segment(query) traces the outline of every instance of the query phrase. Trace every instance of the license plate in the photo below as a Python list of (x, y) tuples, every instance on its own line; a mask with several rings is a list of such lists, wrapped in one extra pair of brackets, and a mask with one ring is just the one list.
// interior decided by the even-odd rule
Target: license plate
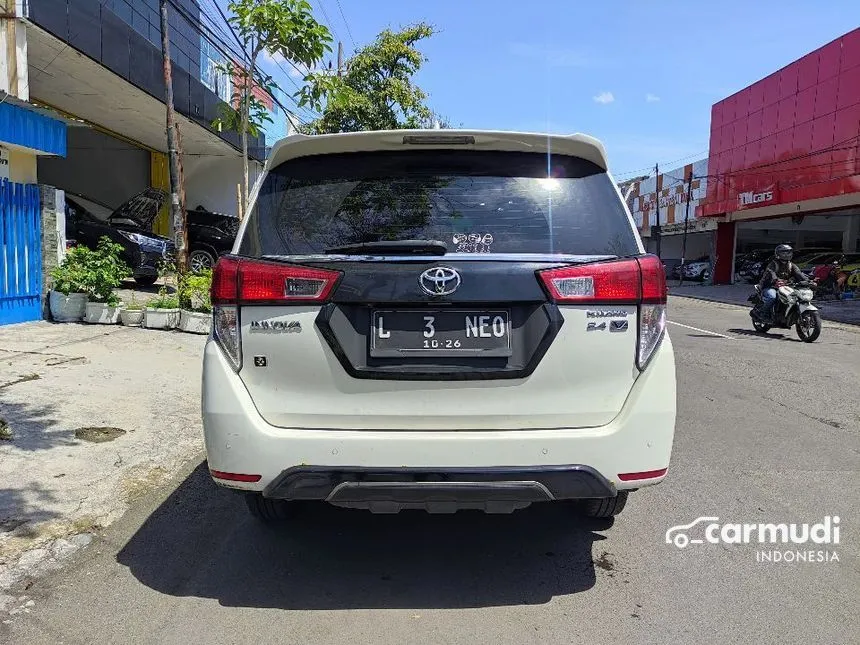
[(510, 317), (508, 310), (434, 310), (396, 311), (375, 310), (372, 317), (370, 352), (371, 357), (401, 357), (407, 355), (503, 357), (511, 356)]

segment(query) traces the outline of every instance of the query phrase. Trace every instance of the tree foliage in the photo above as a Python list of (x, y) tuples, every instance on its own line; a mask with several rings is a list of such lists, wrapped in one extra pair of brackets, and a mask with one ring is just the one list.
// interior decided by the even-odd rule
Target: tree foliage
[(231, 0), (227, 6), (232, 15), (229, 22), (237, 32), (248, 55), (247, 68), (238, 69), (236, 109), (231, 112), (232, 107), (222, 108), (220, 116), (213, 125), (217, 127), (228, 127), (237, 131), (242, 139), (243, 171), (242, 211), (246, 208), (249, 196), (248, 175), (248, 133), (256, 136), (264, 121), (265, 106), (252, 94), (255, 84), (259, 86), (257, 79), (257, 61), (260, 54), (264, 52), (310, 68), (315, 66), (331, 48), (332, 37), (327, 27), (317, 22), (313, 15), (311, 5), (305, 0)]
[[(219, 115), (211, 125), (219, 131), (225, 129), (241, 133), (242, 123), (242, 115), (247, 113), (248, 117), (247, 126), (247, 132), (253, 137), (258, 137), (265, 124), (273, 122), (266, 105), (251, 91), (243, 91), (246, 85), (252, 87), (248, 70), (229, 64), (218, 65), (217, 69), (237, 78), (238, 82), (231, 98), (231, 103), (221, 103), (218, 107)], [(278, 86), (269, 76), (257, 81), (256, 85), (265, 92), (271, 95)]]
[(414, 83), (413, 77), (427, 60), (417, 48), (417, 43), (434, 35), (434, 28), (426, 23), (419, 23), (397, 31), (387, 30), (381, 32), (373, 43), (361, 49), (346, 62), (346, 69), (338, 75), (325, 71), (309, 73), (305, 78), (305, 86), (295, 94), (300, 106), (309, 107), (321, 112), (321, 117), (302, 127), (303, 132), (314, 134), (374, 130), (433, 127), (434, 114), (426, 104), (427, 94)]

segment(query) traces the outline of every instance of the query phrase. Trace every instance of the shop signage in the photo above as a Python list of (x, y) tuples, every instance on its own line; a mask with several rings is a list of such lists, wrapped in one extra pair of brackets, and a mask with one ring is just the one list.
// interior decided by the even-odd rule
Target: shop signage
[(775, 191), (772, 188), (761, 192), (755, 192), (751, 191), (739, 193), (738, 196), (738, 208), (740, 209), (759, 206), (763, 205), (774, 200)]
[(7, 149), (0, 147), (0, 179), (9, 179), (10, 175), (10, 171), (9, 152)]
[[(689, 234), (713, 231), (717, 229), (717, 222), (710, 218), (692, 219), (687, 223), (687, 231)], [(668, 235), (683, 234), (685, 226), (683, 221), (670, 224), (664, 224), (661, 228), (661, 235)]]

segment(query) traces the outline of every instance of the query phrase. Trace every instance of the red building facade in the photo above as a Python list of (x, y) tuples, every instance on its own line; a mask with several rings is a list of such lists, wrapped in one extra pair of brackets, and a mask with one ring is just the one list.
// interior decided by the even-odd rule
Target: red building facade
[(805, 214), (847, 209), (860, 204), (860, 28), (841, 37), (716, 104), (712, 107), (709, 158), (709, 176), (707, 197), (699, 212), (702, 217), (718, 217), (716, 282), (728, 282), (731, 278), (736, 222), (755, 219), (794, 217)]

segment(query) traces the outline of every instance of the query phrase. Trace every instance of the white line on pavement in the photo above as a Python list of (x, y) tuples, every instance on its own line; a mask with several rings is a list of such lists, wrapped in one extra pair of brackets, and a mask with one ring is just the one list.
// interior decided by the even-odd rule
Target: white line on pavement
[(726, 339), (734, 340), (733, 337), (728, 336), (715, 332), (694, 327), (680, 323), (672, 321), (667, 321), (668, 323), (689, 329), (699, 332), (707, 334)]

